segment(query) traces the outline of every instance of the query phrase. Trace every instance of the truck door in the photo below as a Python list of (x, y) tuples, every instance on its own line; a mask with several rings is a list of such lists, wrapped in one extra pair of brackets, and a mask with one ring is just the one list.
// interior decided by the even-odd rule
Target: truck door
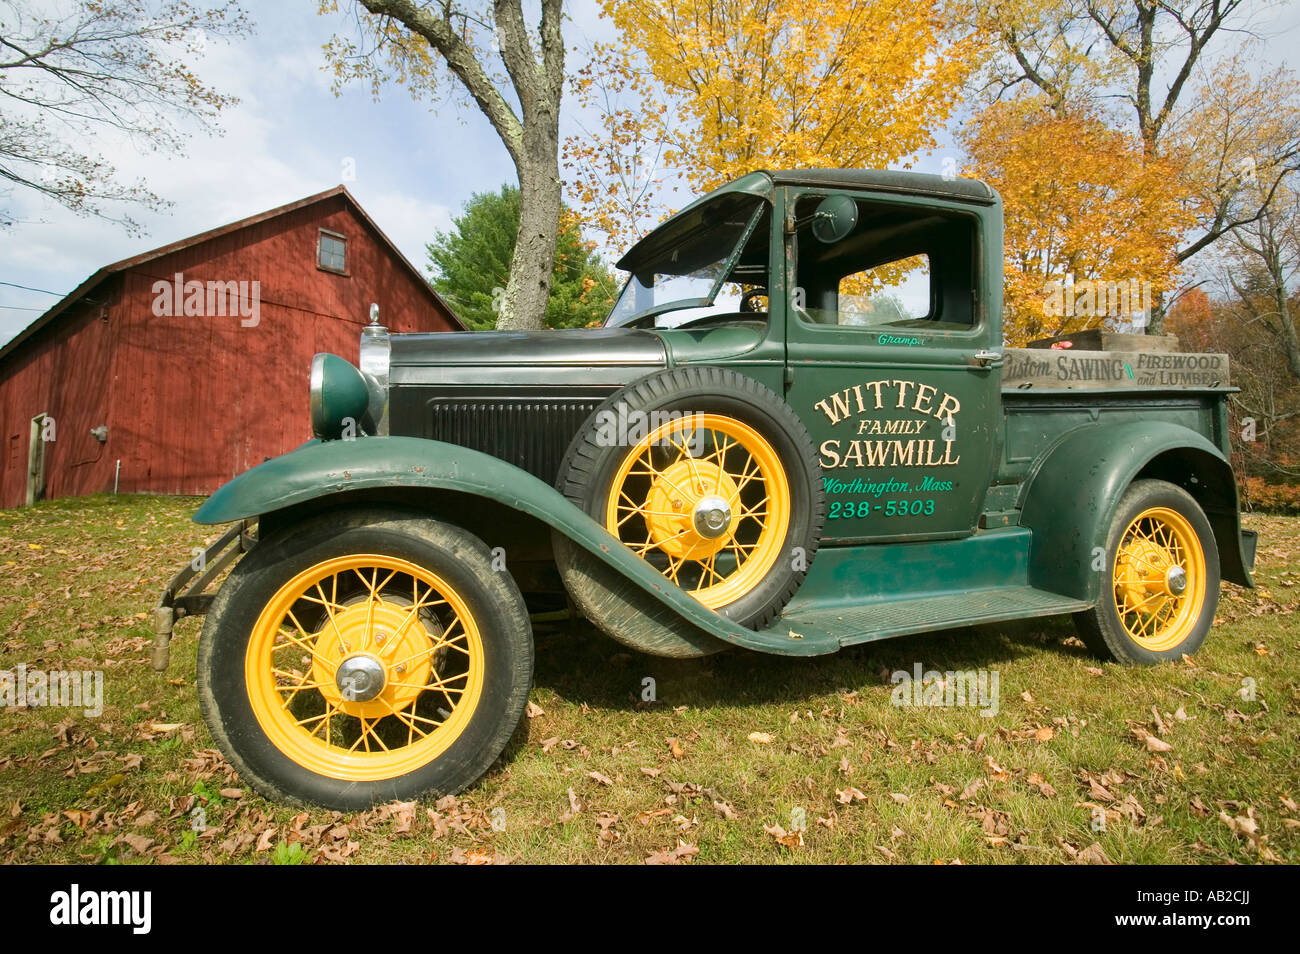
[(792, 189), (786, 195), (787, 399), (803, 419), (818, 449), (827, 504), (824, 536), (830, 543), (967, 536), (976, 527), (997, 454), (1000, 348), (996, 318), (986, 313), (979, 288), (987, 271), (981, 255), (1000, 254), (1000, 232), (993, 243), (980, 240), (989, 226), (977, 210), (926, 200)]

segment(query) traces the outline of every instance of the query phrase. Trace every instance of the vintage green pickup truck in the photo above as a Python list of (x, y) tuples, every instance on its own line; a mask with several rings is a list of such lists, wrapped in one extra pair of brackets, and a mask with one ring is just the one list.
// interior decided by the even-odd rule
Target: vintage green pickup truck
[[(174, 619), (206, 612), (197, 658), (200, 701), (214, 739), (244, 778), (267, 796), (343, 808), (464, 788), (489, 768), (520, 723), (530, 687), (534, 649), (530, 614), (570, 606), (615, 640), (650, 654), (697, 657), (731, 647), (789, 656), (826, 654), (855, 643), (978, 623), (1071, 613), (1090, 648), (1123, 664), (1152, 664), (1195, 652), (1212, 625), (1221, 579), (1250, 587), (1255, 537), (1241, 529), (1229, 448), (1227, 360), (1220, 355), (1004, 348), (1002, 329), (1002, 209), (998, 194), (981, 182), (891, 171), (753, 172), (697, 200), (644, 238), (618, 263), (630, 276), (602, 328), (564, 331), (391, 335), (373, 318), (362, 335), (360, 369), (333, 355), (317, 355), (310, 376), (313, 441), (231, 480), (199, 508), (195, 521), (234, 526), (170, 584), (156, 612), (155, 666), (164, 668)], [(203, 591), (233, 564), (215, 597)]]

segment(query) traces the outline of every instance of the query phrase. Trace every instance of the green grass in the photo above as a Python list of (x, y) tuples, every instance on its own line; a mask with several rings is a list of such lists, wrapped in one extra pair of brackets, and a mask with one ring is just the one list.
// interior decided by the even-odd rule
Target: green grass
[[(1262, 535), (1256, 592), (1225, 586), (1217, 625), (1195, 661), (1139, 671), (1098, 662), (1085, 653), (1067, 620), (1038, 621), (895, 640), (821, 659), (788, 660), (736, 652), (700, 661), (666, 661), (629, 653), (582, 624), (539, 630), (534, 714), (506, 759), (461, 798), (344, 814), (270, 804), (240, 784), (216, 753), (199, 713), (193, 683), (198, 621), (179, 623), (170, 672), (149, 669), (150, 611), (166, 578), (214, 533), (189, 522), (195, 499), (92, 496), (0, 513), (0, 668), (103, 670), (106, 707), (97, 718), (63, 708), (10, 708), (0, 717), (0, 860), (7, 862), (218, 862), (251, 863), (490, 861), (548, 863), (692, 860), (696, 863), (870, 862), (1061, 863), (1081, 855), (1128, 863), (1300, 862), (1300, 715), (1297, 688), (1300, 518), (1247, 517)], [(935, 670), (996, 670), (1000, 709), (991, 719), (972, 709), (892, 706), (889, 673), (918, 663)], [(656, 702), (642, 701), (645, 678), (655, 679)], [(1148, 752), (1145, 734), (1154, 734), (1171, 748)]]

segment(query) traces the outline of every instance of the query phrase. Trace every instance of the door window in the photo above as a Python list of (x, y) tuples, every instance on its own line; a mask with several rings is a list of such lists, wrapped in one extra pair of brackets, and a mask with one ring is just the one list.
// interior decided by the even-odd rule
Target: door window
[(968, 218), (923, 207), (913, 207), (856, 199), (856, 225), (845, 236), (829, 242), (819, 238), (813, 227), (826, 195), (802, 195), (795, 203), (793, 314), (804, 323), (886, 332), (892, 328), (907, 330), (960, 331), (972, 328), (975, 322), (974, 290), (975, 226)]

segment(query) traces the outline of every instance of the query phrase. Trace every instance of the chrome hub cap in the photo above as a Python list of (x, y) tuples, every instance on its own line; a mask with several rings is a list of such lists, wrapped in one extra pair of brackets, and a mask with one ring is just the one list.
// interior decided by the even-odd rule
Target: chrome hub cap
[(700, 498), (696, 503), (692, 512), (692, 520), (697, 533), (707, 539), (716, 539), (727, 533), (730, 527), (732, 516), (731, 509), (726, 500), (720, 496), (708, 495)]
[(335, 675), (336, 684), (344, 700), (365, 702), (377, 697), (384, 689), (386, 682), (386, 673), (384, 665), (377, 659), (369, 654), (359, 653), (346, 659), (339, 665)]
[(1187, 587), (1187, 575), (1181, 566), (1173, 565), (1167, 570), (1165, 576), (1165, 584), (1169, 593), (1175, 596), (1181, 596)]

